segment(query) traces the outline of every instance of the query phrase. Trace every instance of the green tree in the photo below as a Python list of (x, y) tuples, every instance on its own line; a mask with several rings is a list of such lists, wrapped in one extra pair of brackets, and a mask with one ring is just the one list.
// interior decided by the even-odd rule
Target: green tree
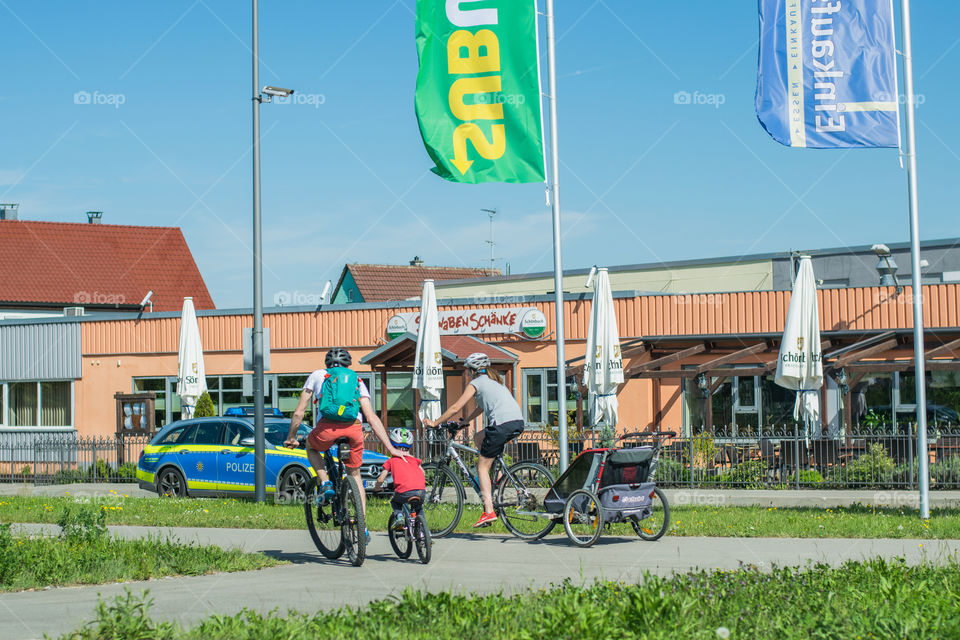
[(194, 417), (215, 417), (217, 414), (216, 408), (208, 392), (204, 391), (198, 399), (194, 413)]

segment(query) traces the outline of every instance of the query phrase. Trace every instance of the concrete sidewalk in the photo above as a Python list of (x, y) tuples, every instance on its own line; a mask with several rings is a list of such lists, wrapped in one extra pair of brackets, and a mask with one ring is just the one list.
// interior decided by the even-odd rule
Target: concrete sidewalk
[[(671, 506), (692, 505), (718, 506), (809, 507), (830, 508), (857, 504), (918, 509), (919, 505), (919, 493), (915, 491), (861, 489), (857, 490), (772, 490), (674, 488), (665, 490)], [(118, 494), (133, 497), (156, 497), (156, 494), (140, 489), (136, 483), (83, 483), (39, 486), (19, 483), (0, 483), (0, 496), (16, 495), (27, 496), (65, 496), (108, 497)], [(960, 491), (930, 491), (930, 504), (932, 508), (960, 508)]]
[[(768, 570), (771, 566), (823, 562), (835, 565), (845, 561), (875, 557), (904, 557), (909, 562), (942, 562), (960, 556), (960, 541), (732, 538), (665, 538), (652, 544), (634, 538), (604, 537), (591, 549), (576, 549), (563, 535), (532, 543), (495, 535), (457, 535), (435, 541), (430, 565), (396, 559), (384, 534), (374, 533), (365, 564), (357, 569), (341, 561), (326, 561), (316, 551), (305, 531), (177, 528), (173, 529), (122, 526), (109, 528), (116, 536), (133, 537), (162, 533), (184, 541), (263, 552), (292, 564), (259, 571), (84, 587), (58, 588), (35, 592), (0, 594), (0, 639), (33, 638), (64, 633), (92, 618), (98, 598), (110, 599), (129, 588), (136, 594), (148, 588), (154, 601), (153, 617), (192, 624), (213, 614), (235, 614), (245, 607), (264, 613), (277, 609), (283, 612), (290, 608), (306, 612), (360, 604), (400, 593), (406, 587), (431, 591), (448, 590), (471, 593), (512, 592), (569, 580), (590, 584), (596, 578), (636, 582), (644, 571), (660, 574), (704, 568), (735, 569), (745, 562)], [(56, 527), (47, 525), (15, 525), (23, 532), (54, 532)]]

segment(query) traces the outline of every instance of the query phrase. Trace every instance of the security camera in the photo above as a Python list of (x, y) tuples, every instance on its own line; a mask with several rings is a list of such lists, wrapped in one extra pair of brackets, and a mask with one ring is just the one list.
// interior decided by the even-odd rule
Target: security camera
[(145, 295), (139, 306), (142, 308), (146, 306), (149, 302), (150, 303), (152, 297), (155, 291), (151, 290)]
[(294, 89), (288, 89), (284, 88), (269, 86), (265, 86), (262, 91), (265, 94), (272, 97), (288, 97), (294, 94)]
[(891, 252), (888, 246), (884, 244), (875, 244), (870, 248), (877, 256), (882, 258), (891, 256)]

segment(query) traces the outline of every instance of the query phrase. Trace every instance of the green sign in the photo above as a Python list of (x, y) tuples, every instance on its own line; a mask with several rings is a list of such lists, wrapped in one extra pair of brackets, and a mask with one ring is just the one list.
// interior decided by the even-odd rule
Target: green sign
[(519, 183), (543, 181), (545, 177), (538, 55), (536, 3), (532, 0), (417, 0), (416, 37), (420, 65), (417, 81), (415, 104), (421, 134), (428, 152), (435, 164), (433, 171), (447, 180), (465, 183), (504, 182)]

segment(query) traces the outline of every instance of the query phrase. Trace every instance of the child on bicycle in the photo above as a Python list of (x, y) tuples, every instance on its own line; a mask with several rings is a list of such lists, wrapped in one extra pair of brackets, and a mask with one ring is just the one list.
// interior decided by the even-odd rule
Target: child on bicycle
[[(388, 475), (392, 474), (394, 485), (394, 492), (391, 504), (395, 515), (399, 517), (402, 510), (402, 506), (414, 497), (419, 498), (422, 505), (425, 497), (425, 477), (420, 460), (408, 455), (404, 457), (392, 457), (386, 461), (373, 489), (375, 492), (380, 490)], [(401, 427), (394, 427), (388, 431), (391, 443), (394, 447), (403, 451), (409, 451), (413, 443), (413, 434), (411, 430)]]
[(524, 430), (523, 413), (515, 398), (497, 373), (490, 367), (491, 363), (487, 354), (478, 352), (469, 355), (463, 365), (471, 375), (470, 380), (461, 396), (436, 420), (423, 420), (424, 426), (433, 427), (448, 420), (459, 413), (472, 398), (475, 402), (475, 409), (465, 418), (468, 422), (483, 413), (486, 420), (486, 428), (476, 434), (475, 441), (479, 449), (478, 476), (485, 511), (473, 526), (474, 528), (488, 526), (498, 519), (492, 503), (492, 484), (490, 473), (494, 460), (503, 453), (506, 443), (518, 437)]

